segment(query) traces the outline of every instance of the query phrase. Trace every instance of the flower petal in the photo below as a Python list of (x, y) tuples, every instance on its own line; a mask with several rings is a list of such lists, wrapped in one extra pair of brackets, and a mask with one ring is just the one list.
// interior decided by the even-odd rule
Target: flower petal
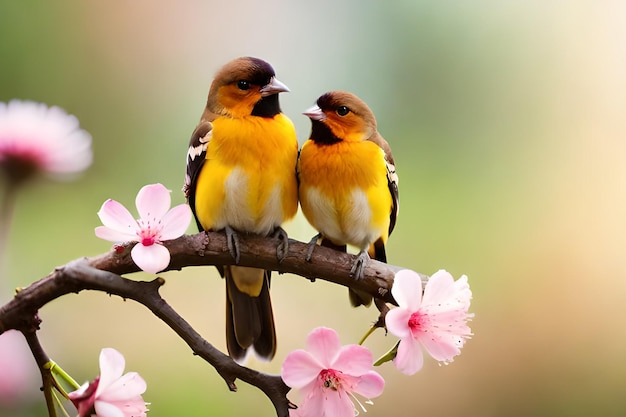
[(404, 269), (395, 274), (394, 281), (391, 291), (393, 296), (400, 307), (404, 307), (413, 312), (418, 310), (421, 304), (422, 294), (422, 283), (420, 275), (413, 271)]
[(141, 188), (136, 197), (136, 204), (139, 214), (142, 219), (161, 219), (168, 211), (171, 205), (171, 200), (170, 191), (161, 184), (155, 184), (147, 185)]
[(110, 402), (96, 400), (94, 406), (96, 413), (96, 417), (128, 417), (117, 405), (109, 403)]
[(330, 368), (341, 347), (339, 337), (336, 331), (330, 328), (322, 327), (318, 327), (309, 334), (306, 342), (308, 351), (319, 361), (323, 368)]
[(88, 388), (90, 384), (89, 382), (86, 382), (73, 392), (68, 393), (68, 398), (73, 401), (73, 400), (80, 399), (84, 395)]
[(370, 371), (373, 365), (373, 357), (371, 351), (367, 348), (363, 346), (353, 344), (344, 346), (341, 348), (336, 358), (329, 368), (338, 370), (345, 374), (358, 377)]
[(131, 250), (131, 256), (136, 265), (145, 272), (153, 273), (155, 274), (165, 269), (169, 265), (170, 259), (170, 254), (168, 249), (159, 244), (153, 244), (149, 246), (145, 246), (138, 242)]
[(190, 207), (186, 204), (181, 204), (168, 211), (162, 218), (162, 228), (160, 236), (160, 240), (163, 241), (174, 239), (183, 235), (191, 223), (192, 215)]
[(470, 307), (472, 296), (472, 292), (469, 285), (468, 281), (468, 277), (466, 275), (462, 275), (461, 277), (454, 282), (453, 288), (455, 300), (460, 308), (461, 307), (467, 311)]
[(412, 312), (405, 308), (397, 307), (399, 308), (394, 308), (387, 312), (385, 319), (385, 324), (388, 331), (394, 335), (402, 339), (408, 337), (410, 337), (411, 333), (410, 328), (408, 322), (412, 314)]
[(464, 343), (464, 339), (456, 335), (450, 334), (436, 335), (429, 333), (424, 335), (431, 337), (420, 337), (420, 341), (430, 356), (432, 356), (435, 360), (443, 362), (451, 362), (455, 356), (460, 355), (460, 349)]
[(147, 408), (145, 403), (141, 397), (136, 397), (136, 398), (122, 402), (117, 402), (95, 401), (95, 408), (97, 417), (146, 417)]
[[(92, 163), (93, 157), (91, 146), (91, 136), (83, 130), (79, 129), (78, 119), (75, 116), (65, 115), (67, 121), (64, 126), (60, 126), (54, 141), (48, 144), (49, 151), (47, 157), (47, 167), (50, 172), (59, 174), (80, 172), (87, 168)], [(63, 116), (64, 111), (58, 108), (51, 108), (61, 110), (57, 117)]]
[(114, 381), (121, 377), (125, 366), (125, 357), (119, 352), (112, 348), (102, 348), (99, 359), (100, 373), (100, 378), (98, 387), (96, 391), (96, 397), (102, 392), (106, 390)]
[(393, 362), (400, 371), (408, 375), (412, 375), (421, 369), (423, 365), (423, 354), (421, 346), (416, 340), (411, 337), (401, 339), (398, 349), (397, 355)]
[(369, 399), (377, 397), (381, 395), (384, 388), (385, 382), (381, 375), (374, 371), (370, 371), (360, 377), (359, 383), (353, 391)]
[(326, 417), (348, 417), (355, 416), (355, 408), (351, 398), (345, 390), (340, 389), (338, 390), (324, 390), (325, 400), (320, 411), (324, 410), (324, 414), (320, 414)]
[(319, 361), (309, 352), (299, 349), (288, 354), (283, 363), (281, 371), (281, 376), (286, 385), (292, 388), (301, 389), (317, 378), (323, 367)]
[(124, 233), (106, 226), (99, 226), (95, 228), (95, 235), (99, 238), (112, 242), (122, 242), (137, 241), (137, 235), (135, 234)]
[(136, 220), (126, 208), (120, 203), (111, 199), (106, 200), (98, 213), (98, 215), (104, 225), (104, 226), (123, 233), (135, 234), (138, 228)]
[[(296, 409), (289, 409), (289, 417), (307, 417), (302, 411), (301, 406)], [(313, 416), (316, 417), (320, 417), (318, 416)]]
[(440, 270), (431, 275), (425, 287), (424, 294), (423, 304), (436, 304), (441, 301), (446, 301), (450, 299), (451, 293), (454, 289), (454, 279), (451, 274), (444, 270)]
[(127, 401), (132, 399), (141, 398), (141, 395), (147, 390), (147, 385), (144, 379), (135, 372), (129, 372), (111, 383), (106, 390), (98, 395), (99, 400), (110, 402), (110, 403)]
[(315, 417), (326, 416), (323, 414), (324, 406), (324, 398), (321, 389), (317, 386), (308, 389), (308, 395), (304, 399), (300, 405), (298, 409), (298, 417)]

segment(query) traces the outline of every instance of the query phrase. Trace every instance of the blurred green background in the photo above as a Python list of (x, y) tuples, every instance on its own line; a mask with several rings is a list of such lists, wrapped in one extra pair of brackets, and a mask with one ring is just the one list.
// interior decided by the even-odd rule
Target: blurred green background
[[(388, 365), (379, 369), (387, 382), (385, 393), (367, 408), (369, 416), (626, 416), (625, 305), (626, 195), (626, 6), (623, 2), (605, 1), (331, 1), (299, 2), (279, 1), (67, 1), (0, 2), (0, 102), (19, 97), (57, 105), (76, 115), (94, 139), (95, 162), (85, 175), (73, 183), (38, 182), (20, 194), (10, 237), (3, 289), (26, 285), (72, 259), (106, 252), (111, 245), (94, 237), (96, 213), (104, 200), (111, 197), (131, 207), (139, 187), (159, 181), (172, 190), (174, 204), (184, 202), (181, 191), (188, 138), (199, 119), (214, 72), (234, 56), (251, 55), (267, 59), (293, 93), (281, 95), (283, 109), (296, 124), (301, 144), (309, 134), (309, 120), (300, 114), (328, 89), (348, 89), (363, 98), (377, 115), (379, 128), (393, 148), (400, 178), (401, 212), (388, 251), (390, 263), (430, 274), (443, 267), (456, 277), (467, 273), (473, 291), (474, 335), (455, 362), (445, 367), (428, 360), (422, 372), (407, 378)], [(138, 371), (148, 382), (149, 416), (273, 416), (273, 407), (259, 391), (239, 382), (239, 393), (230, 393), (221, 378), (166, 327), (141, 306), (102, 294), (85, 292), (52, 302), (42, 310), (41, 339), (48, 353), (80, 382), (95, 377), (99, 350), (110, 345), (126, 355), (128, 370)], [(272, 289), (279, 342), (278, 357), (271, 363), (249, 362), (250, 366), (276, 374), (286, 353), (302, 346), (311, 328), (322, 325), (337, 328), (344, 343), (355, 343), (377, 315), (375, 309), (351, 309), (344, 288), (287, 275), (274, 278)], [(223, 350), (223, 283), (211, 267), (162, 274), (167, 281), (162, 295), (210, 341)], [(16, 416), (45, 415), (37, 381), (32, 386), (34, 403), (12, 411)], [(306, 241), (314, 234), (300, 215), (285, 227), (292, 237)], [(380, 356), (394, 341), (379, 333), (367, 343)], [(151, 279), (139, 273), (132, 278)]]

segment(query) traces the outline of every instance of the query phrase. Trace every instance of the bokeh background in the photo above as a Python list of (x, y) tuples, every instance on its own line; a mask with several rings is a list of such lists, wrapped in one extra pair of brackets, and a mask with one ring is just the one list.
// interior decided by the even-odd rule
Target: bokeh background
[[(180, 204), (187, 141), (201, 114), (212, 77), (220, 66), (236, 56), (251, 55), (269, 60), (292, 92), (281, 96), (283, 110), (295, 122), (301, 144), (309, 132), (309, 120), (300, 114), (328, 89), (353, 90), (374, 109), (380, 129), (393, 148), (400, 178), (401, 214), (388, 248), (390, 263), (430, 274), (443, 267), (456, 277), (467, 273), (473, 291), (474, 335), (455, 362), (442, 367), (430, 359), (420, 373), (408, 378), (387, 365), (379, 369), (387, 382), (385, 393), (367, 408), (370, 416), (626, 416), (626, 258), (626, 5), (618, 1), (356, 1), (181, 1), (38, 1), (0, 2), (0, 100), (29, 99), (61, 106), (76, 116), (94, 138), (95, 162), (85, 175), (73, 183), (36, 182), (19, 196), (2, 277), (5, 300), (11, 287), (25, 286), (72, 259), (107, 252), (109, 244), (94, 237), (96, 213), (104, 200), (111, 197), (131, 207), (139, 187), (159, 181), (173, 190), (173, 201)], [(94, 378), (101, 347), (115, 347), (127, 357), (127, 370), (138, 371), (148, 381), (149, 416), (273, 416), (273, 407), (259, 391), (239, 382), (239, 393), (230, 393), (219, 376), (166, 327), (141, 306), (105, 294), (84, 292), (54, 301), (41, 310), (41, 339), (48, 353), (80, 382)], [(272, 289), (279, 341), (278, 355), (271, 364), (252, 362), (248, 365), (275, 374), (287, 352), (302, 346), (311, 328), (322, 325), (337, 328), (344, 343), (355, 343), (376, 317), (375, 309), (351, 309), (344, 288), (287, 275), (274, 278)], [(211, 267), (165, 273), (164, 297), (210, 341), (223, 350), (223, 283)], [(22, 417), (46, 414), (35, 373), (31, 395), (3, 413)], [(314, 234), (301, 216), (285, 227), (292, 237), (306, 241)], [(379, 333), (367, 342), (377, 355), (384, 353), (394, 340)], [(135, 274), (134, 279), (152, 279), (148, 274)]]

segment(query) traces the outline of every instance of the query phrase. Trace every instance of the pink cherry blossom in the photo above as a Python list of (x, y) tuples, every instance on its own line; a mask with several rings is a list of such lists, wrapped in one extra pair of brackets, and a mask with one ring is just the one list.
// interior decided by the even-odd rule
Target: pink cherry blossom
[(299, 408), (291, 413), (292, 416), (305, 417), (354, 417), (356, 409), (353, 400), (364, 410), (363, 406), (354, 394), (358, 394), (368, 399), (379, 396), (382, 392), (384, 387), (384, 380), (378, 373), (372, 370), (373, 365), (372, 354), (366, 347), (353, 344), (341, 346), (338, 335), (333, 329), (321, 327), (313, 330), (307, 338), (307, 350), (297, 350), (290, 353), (286, 358), (282, 366), (281, 375), (284, 381), (289, 387), (301, 390), (304, 398)]
[(93, 382), (84, 384), (77, 390), (68, 394), (69, 398), (77, 408), (79, 417), (86, 417), (94, 414), (99, 417), (146, 417), (147, 408), (142, 396), (147, 387), (146, 382), (135, 372), (130, 372), (122, 375), (125, 367), (125, 360), (122, 354), (111, 348), (103, 348), (100, 354), (100, 375)]
[(387, 329), (394, 335), (400, 338), (400, 341), (394, 363), (399, 370), (410, 375), (420, 370), (423, 364), (423, 348), (436, 360), (446, 363), (451, 362), (460, 352), (466, 341), (472, 334), (467, 322), (474, 315), (468, 313), (472, 294), (465, 275), (455, 281), (447, 271), (440, 270), (431, 276), (422, 293), (422, 281), (418, 274), (409, 270), (400, 270), (395, 276), (391, 293), (400, 306), (388, 312), (385, 319)]
[(97, 237), (114, 242), (139, 242), (131, 249), (131, 257), (138, 267), (147, 272), (156, 273), (166, 268), (170, 261), (170, 252), (162, 245), (163, 241), (171, 240), (183, 236), (191, 221), (191, 212), (188, 205), (182, 204), (170, 209), (171, 203), (170, 191), (161, 184), (145, 185), (139, 192), (136, 198), (136, 206), (141, 219), (136, 220), (124, 206), (115, 200), (109, 199), (103, 205), (98, 214), (104, 226), (96, 227), (95, 232)]
[(92, 162), (91, 136), (85, 131), (80, 129), (78, 120), (74, 115), (69, 115), (62, 109), (55, 106), (49, 107), (44, 104), (27, 101), (13, 100), (8, 103), (0, 102), (0, 169), (8, 176), (9, 180), (17, 182), (27, 179), (40, 172), (48, 174), (61, 179), (84, 171)]

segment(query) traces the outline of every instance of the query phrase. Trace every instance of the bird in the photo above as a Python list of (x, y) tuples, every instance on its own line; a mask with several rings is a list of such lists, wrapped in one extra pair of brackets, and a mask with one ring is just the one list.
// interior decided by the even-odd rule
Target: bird
[(294, 123), (281, 111), (278, 94), (289, 91), (288, 87), (277, 79), (273, 67), (266, 61), (253, 57), (240, 57), (227, 63), (217, 72), (209, 90), (206, 106), (191, 137), (188, 149), (184, 191), (200, 231), (225, 231), (228, 248), (236, 263), (217, 267), (226, 282), (226, 343), (229, 354), (235, 361), (243, 362), (252, 349), (260, 359), (271, 360), (276, 353), (276, 332), (269, 290), (271, 272), (261, 269), (236, 266), (240, 259), (238, 233), (249, 233), (267, 236), (277, 236), (280, 240), (276, 255), (282, 260), (288, 249), (287, 235), (280, 225), (294, 217), (298, 208), (296, 169), (298, 145)]
[[(299, 184), (299, 201), (304, 216), (319, 233), (311, 240), (306, 260), (310, 260), (317, 243), (345, 252), (347, 245), (355, 246), (360, 251), (351, 269), (351, 275), (357, 279), (362, 279), (367, 262), (372, 258), (387, 263), (385, 245), (389, 236), (394, 229), (399, 211), (398, 177), (390, 146), (377, 130), (376, 118), (366, 103), (354, 94), (346, 91), (330, 91), (320, 96), (315, 105), (303, 112), (311, 121), (311, 131), (309, 139), (304, 143), (300, 151), (297, 169)], [(372, 295), (349, 289), (350, 302), (354, 306), (371, 305)]]

